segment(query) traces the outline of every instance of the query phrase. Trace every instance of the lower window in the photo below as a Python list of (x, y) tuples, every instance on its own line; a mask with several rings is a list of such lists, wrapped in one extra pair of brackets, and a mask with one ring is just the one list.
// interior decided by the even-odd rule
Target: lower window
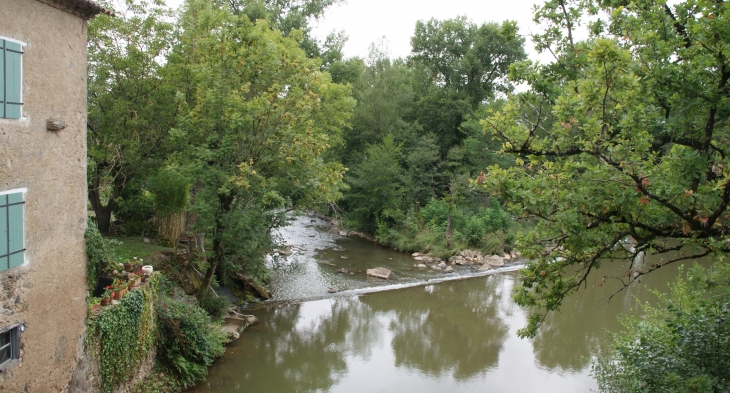
[(0, 333), (0, 371), (11, 365), (19, 358), (19, 339), (20, 325), (16, 325)]

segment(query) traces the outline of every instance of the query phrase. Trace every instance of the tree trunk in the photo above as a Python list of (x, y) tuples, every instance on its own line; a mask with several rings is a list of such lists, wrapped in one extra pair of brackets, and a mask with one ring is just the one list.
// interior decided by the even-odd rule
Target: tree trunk
[(203, 283), (198, 294), (198, 299), (201, 300), (204, 298), (206, 293), (212, 284), (212, 280), (215, 274), (216, 269), (219, 264), (220, 258), (222, 258), (222, 245), (219, 239), (216, 237), (213, 242), (213, 246), (214, 254), (210, 260), (210, 264), (207, 270), (204, 278)]
[(210, 265), (207, 271), (198, 296), (199, 300), (202, 300), (210, 287), (217, 268), (222, 260), (223, 256), (223, 245), (221, 241), (222, 235), (225, 229), (221, 223), (222, 218), (230, 211), (234, 199), (234, 195), (219, 195), (219, 207), (216, 219), (216, 223), (213, 241), (213, 255), (210, 261)]
[(114, 209), (116, 200), (111, 196), (106, 206), (103, 205), (101, 201), (100, 180), (100, 175), (98, 165), (92, 173), (92, 184), (88, 191), (89, 200), (95, 213), (95, 220), (99, 230), (102, 235), (106, 236), (110, 235), (112, 213)]

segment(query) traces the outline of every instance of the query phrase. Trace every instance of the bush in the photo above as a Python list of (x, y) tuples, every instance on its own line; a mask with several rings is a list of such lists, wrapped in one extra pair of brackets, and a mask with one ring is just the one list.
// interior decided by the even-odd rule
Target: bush
[(108, 265), (111, 260), (110, 248), (107, 240), (103, 238), (96, 225), (92, 220), (88, 220), (86, 230), (84, 236), (86, 244), (87, 262), (87, 282), (88, 288), (93, 289), (99, 276), (108, 269)]
[(593, 373), (597, 380), (600, 392), (727, 392), (730, 388), (730, 268), (726, 265), (718, 264), (710, 271), (699, 267), (692, 268), (686, 281), (679, 279), (673, 285), (671, 296), (660, 296), (660, 307), (644, 306), (647, 313), (643, 319), (628, 318), (623, 323), (627, 331), (614, 337), (608, 349), (604, 349), (593, 365)]
[(200, 307), (214, 320), (219, 320), (228, 314), (228, 308), (230, 303), (226, 298), (219, 296), (213, 295), (211, 291), (208, 291), (200, 303)]
[(160, 296), (161, 301), (157, 308), (159, 337), (157, 348), (158, 358), (178, 379), (185, 388), (189, 387), (202, 380), (207, 374), (207, 368), (215, 358), (223, 354), (225, 337), (218, 330), (210, 327), (214, 324), (204, 310), (195, 305), (172, 299), (165, 296)]

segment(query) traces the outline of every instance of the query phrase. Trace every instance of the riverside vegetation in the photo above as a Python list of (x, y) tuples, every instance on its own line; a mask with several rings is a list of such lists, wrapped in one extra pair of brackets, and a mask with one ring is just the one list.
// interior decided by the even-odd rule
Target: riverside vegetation
[[(619, 259), (636, 261), (621, 279), (625, 286), (664, 266), (710, 255), (720, 261), (728, 251), (730, 187), (730, 84), (728, 3), (690, 0), (670, 5), (662, 1), (585, 1), (549, 0), (535, 9), (535, 17), (546, 29), (531, 37), (538, 50), (554, 55), (554, 61), (544, 64), (526, 60), (525, 41), (514, 22), (475, 24), (465, 17), (417, 22), (408, 59), (389, 59), (385, 43), (374, 44), (367, 59), (342, 57), (345, 35), (334, 32), (322, 43), (312, 37), (310, 24), (338, 0), (187, 0), (176, 15), (159, 1), (132, 0), (106, 4), (118, 17), (100, 16), (89, 22), (89, 201), (101, 234), (154, 235), (173, 246), (183, 233), (196, 237), (198, 257), (171, 267), (164, 292), (174, 299), (175, 287), (200, 272), (197, 285), (182, 285), (197, 300), (162, 300), (159, 328), (187, 325), (197, 353), (175, 353), (175, 342), (160, 338), (157, 354), (168, 367), (158, 381), (173, 381), (158, 390), (183, 388), (199, 381), (221, 347), (205, 326), (225, 308), (210, 295), (214, 286), (240, 287), (239, 274), (264, 287), (269, 277), (263, 257), (277, 245), (271, 230), (286, 224), (287, 212), (308, 208), (336, 218), (341, 225), (364, 233), (393, 248), (447, 257), (471, 247), (496, 255), (517, 248), (530, 260), (515, 294), (518, 303), (534, 311), (521, 336), (534, 336), (547, 313), (555, 310), (604, 264)], [(629, 338), (646, 333), (662, 342), (706, 342), (710, 337), (680, 326), (688, 317), (727, 328), (727, 298), (694, 285), (675, 284), (700, 308), (711, 303), (713, 310), (682, 309), (674, 322), (659, 311), (648, 313), (645, 323), (626, 323), (627, 332), (597, 362), (596, 375), (603, 391), (640, 391), (666, 383), (684, 383), (677, 367), (663, 369), (651, 361), (652, 348), (629, 346)], [(108, 269), (101, 236), (90, 234), (89, 285)], [(721, 391), (728, 386), (723, 374), (709, 372), (691, 382), (697, 391)], [(721, 265), (711, 280), (717, 288), (727, 288)], [(658, 264), (643, 266), (646, 253), (663, 255)], [(697, 350), (672, 354), (673, 358), (705, 356)]]

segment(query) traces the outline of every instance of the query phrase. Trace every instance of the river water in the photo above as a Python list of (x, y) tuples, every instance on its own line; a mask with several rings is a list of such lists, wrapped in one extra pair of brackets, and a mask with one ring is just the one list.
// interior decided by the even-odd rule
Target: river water
[[(516, 267), (507, 267), (494, 274), (475, 277), (472, 270), (461, 268), (450, 274), (416, 269), (412, 258), (356, 237), (341, 236), (330, 231), (326, 222), (302, 215), (280, 233), (285, 243), (296, 246), (293, 256), (270, 261), (273, 268), (272, 281), (274, 303), (248, 312), (257, 316), (260, 323), (248, 329), (211, 368), (207, 380), (195, 388), (193, 392), (387, 392), (410, 393), (441, 392), (587, 392), (597, 387), (590, 373), (590, 361), (607, 332), (620, 331), (617, 315), (636, 312), (637, 301), (654, 300), (651, 289), (664, 291), (677, 274), (677, 267), (667, 266), (607, 302), (607, 297), (618, 288), (610, 282), (603, 286), (591, 285), (568, 298), (559, 312), (550, 315), (535, 339), (520, 339), (515, 332), (526, 324), (526, 312), (513, 303), (511, 296), (517, 277)], [(382, 266), (393, 270), (395, 277), (386, 281), (365, 276), (364, 269)], [(598, 271), (594, 280), (596, 285), (602, 275), (618, 273), (625, 267), (613, 265), (611, 272)], [(343, 267), (354, 274), (336, 272)]]

